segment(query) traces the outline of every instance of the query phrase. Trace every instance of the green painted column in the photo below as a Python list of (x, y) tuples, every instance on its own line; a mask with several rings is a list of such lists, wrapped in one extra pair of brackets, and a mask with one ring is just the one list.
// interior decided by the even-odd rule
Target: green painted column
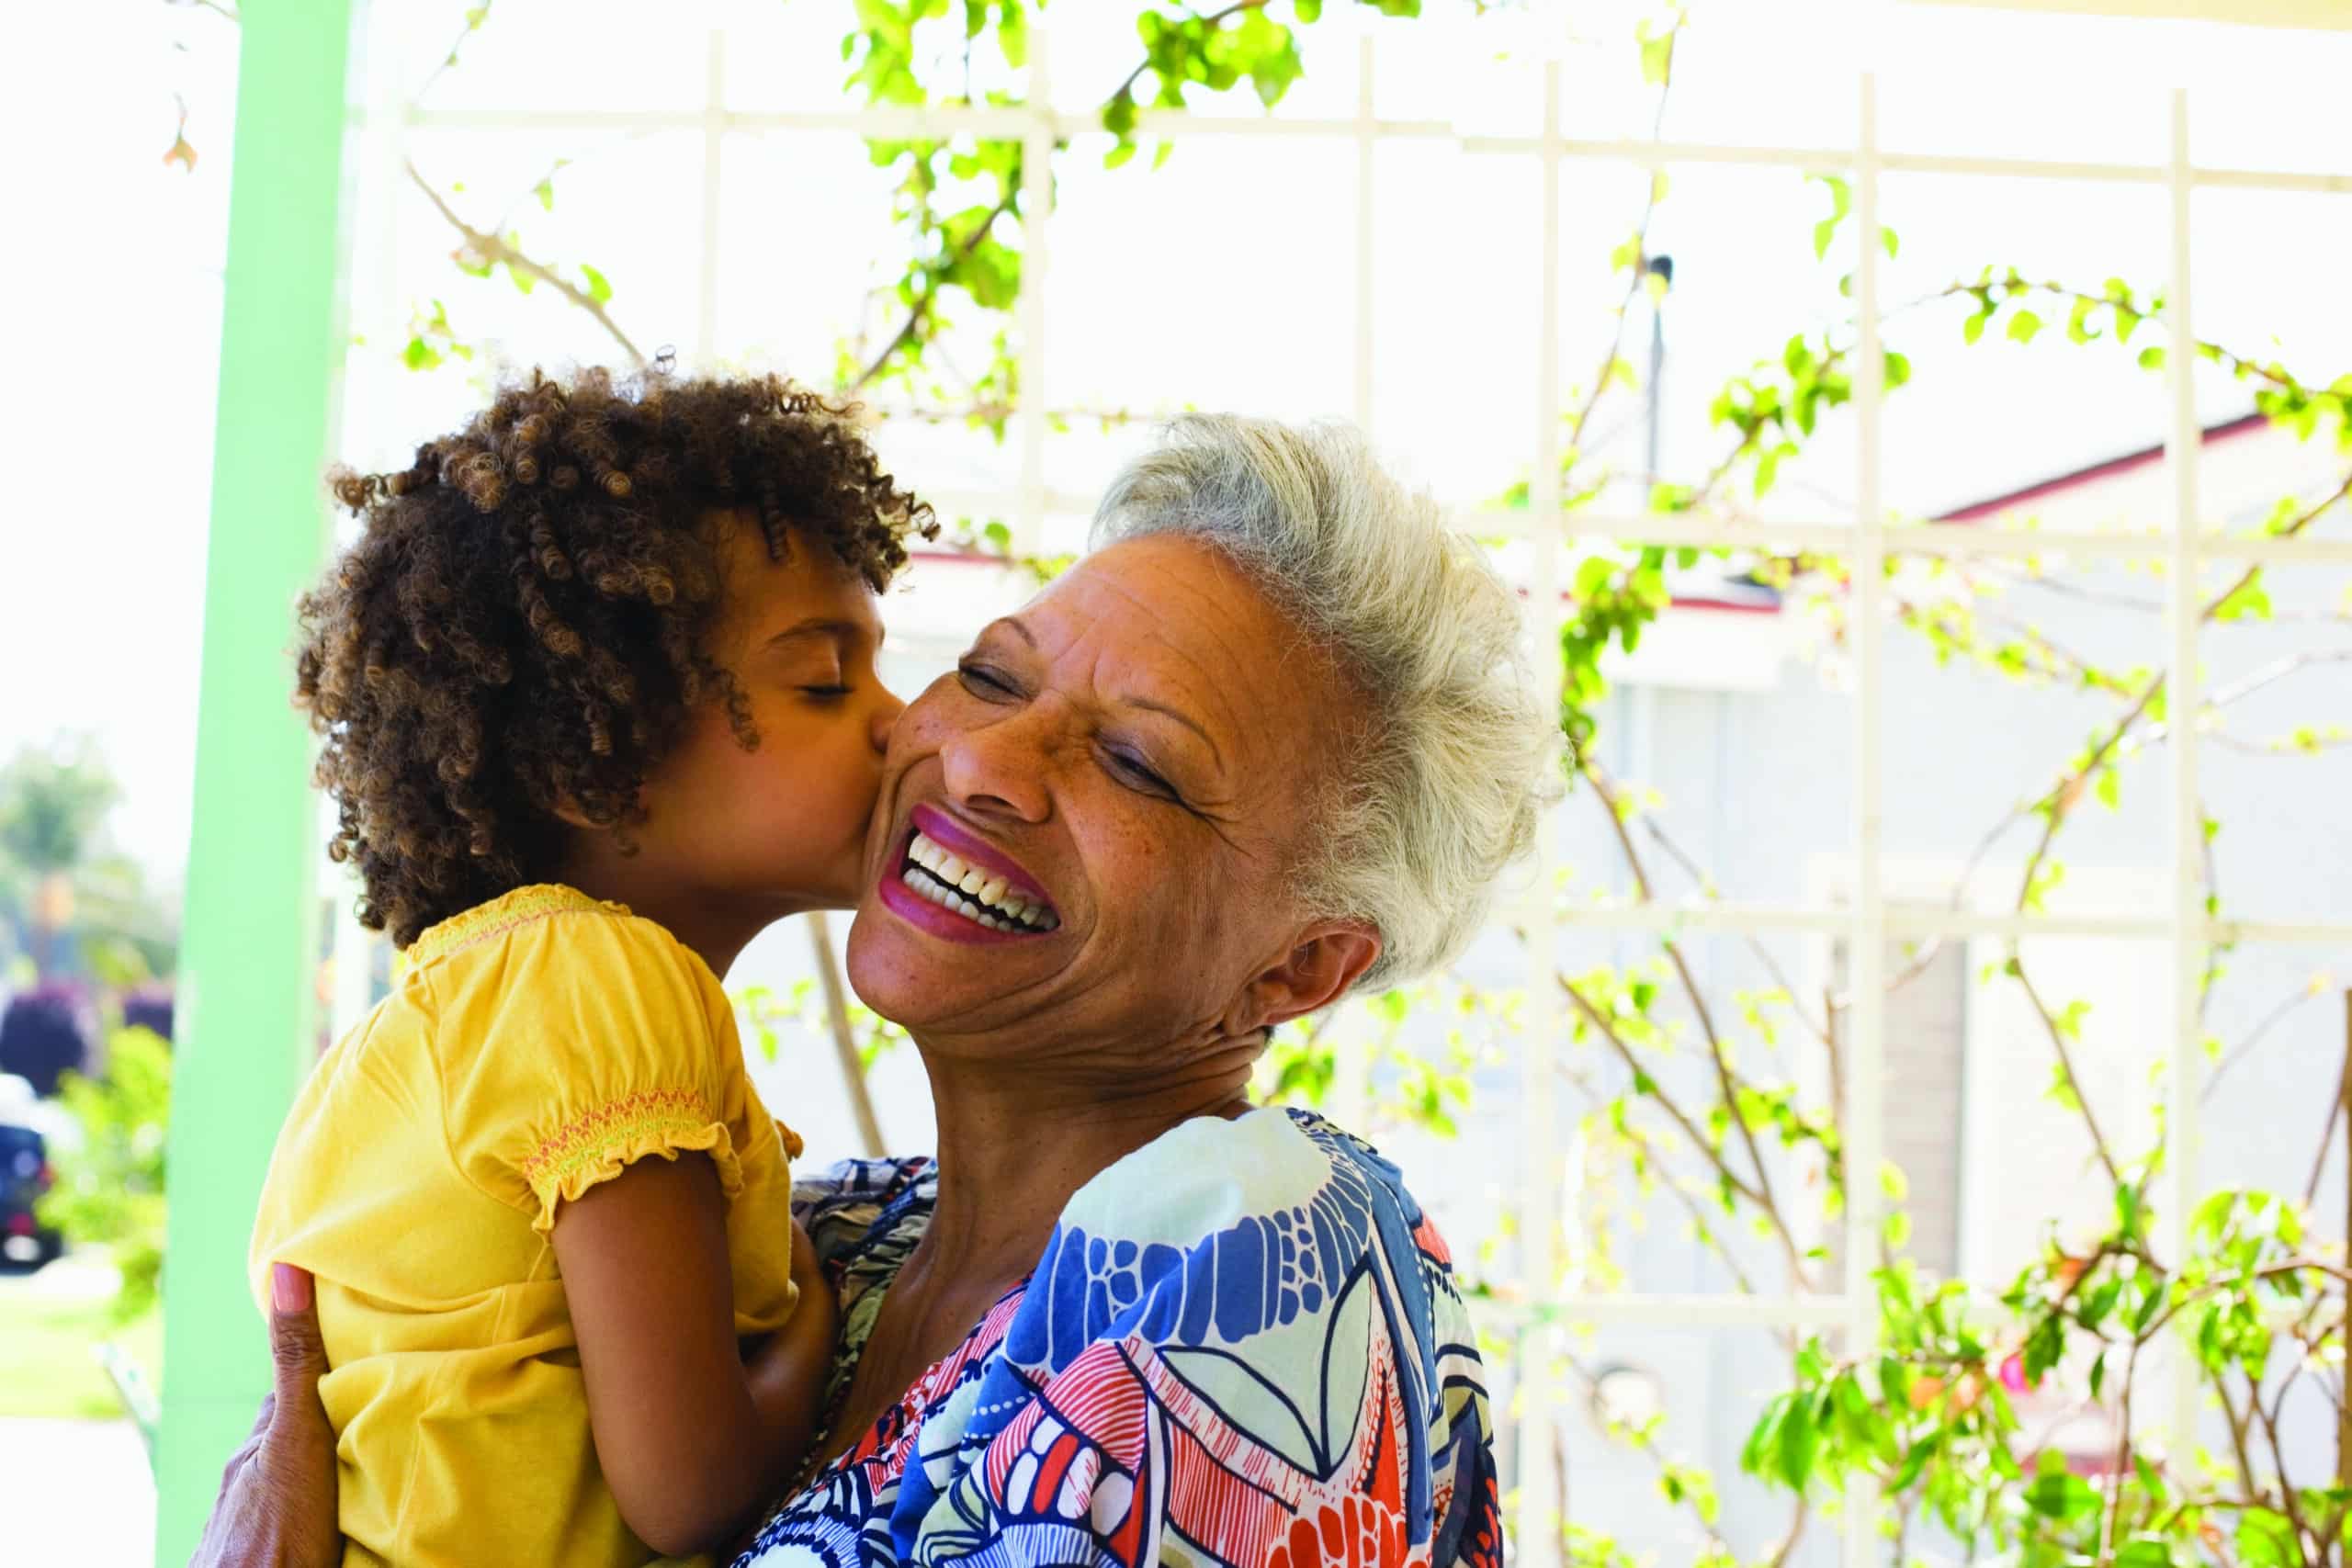
[(168, 1152), (169, 1212), (156, 1562), (183, 1565), (195, 1547), (228, 1456), (248, 1429), (269, 1381), (266, 1337), (246, 1281), (245, 1257), (257, 1196), (279, 1123), (313, 1055), (319, 922), (312, 887), (318, 808), (308, 786), (310, 740), (290, 703), (292, 604), (321, 565), (328, 536), (322, 477), (342, 349), (341, 278), (346, 77), (355, 0), (244, 0), (242, 23), (203, 631), (193, 828), (185, 900), (174, 1107)]

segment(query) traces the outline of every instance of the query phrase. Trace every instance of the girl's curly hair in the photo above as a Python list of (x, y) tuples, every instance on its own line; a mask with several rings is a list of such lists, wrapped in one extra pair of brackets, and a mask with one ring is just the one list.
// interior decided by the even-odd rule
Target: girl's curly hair
[(638, 788), (676, 742), (697, 704), (722, 702), (744, 747), (757, 744), (741, 693), (705, 644), (723, 602), (718, 513), (756, 518), (772, 560), (786, 559), (796, 540), (831, 553), (879, 592), (906, 560), (905, 535), (936, 533), (930, 512), (884, 470), (842, 409), (775, 378), (682, 378), (662, 366), (621, 381), (596, 368), (560, 380), (534, 371), (453, 434), (425, 442), (401, 472), (331, 475), (334, 494), (365, 520), (363, 535), (301, 604), (296, 699), (325, 742), (314, 777), (340, 807), (332, 858), (356, 863), (365, 883), (357, 918), (403, 948), (436, 920), (555, 873), (564, 837), (556, 807), (566, 800), (599, 824), (635, 820)]

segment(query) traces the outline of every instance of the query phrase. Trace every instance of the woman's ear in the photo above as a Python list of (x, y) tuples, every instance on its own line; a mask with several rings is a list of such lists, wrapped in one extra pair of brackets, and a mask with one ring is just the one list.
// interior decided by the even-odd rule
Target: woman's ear
[(1239, 1035), (1269, 1028), (1318, 1010), (1340, 997), (1378, 958), (1383, 948), (1377, 931), (1363, 922), (1334, 920), (1316, 923), (1301, 933), (1281, 958), (1260, 973), (1246, 987), (1225, 1020), (1228, 1035)]

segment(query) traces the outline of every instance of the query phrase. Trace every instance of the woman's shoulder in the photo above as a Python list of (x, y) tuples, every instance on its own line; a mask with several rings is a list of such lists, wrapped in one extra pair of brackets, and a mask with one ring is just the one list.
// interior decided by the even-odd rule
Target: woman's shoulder
[(1382, 1314), (1428, 1353), (1431, 1337), (1452, 1338), (1451, 1315), (1460, 1308), (1445, 1248), (1394, 1166), (1365, 1143), (1310, 1111), (1263, 1109), (1238, 1119), (1190, 1121), (1108, 1168), (1070, 1199), (1032, 1281), (1030, 1306), (1011, 1349), (1023, 1362), (1057, 1368), (1094, 1339), (1136, 1337), (1158, 1345), (1273, 1346), (1341, 1320), (1356, 1322), (1375, 1298), (1385, 1304)]
[(1235, 1118), (1191, 1119), (1109, 1167), (1075, 1193), (1062, 1214), (1062, 1224), (1143, 1242), (1185, 1247), (1249, 1220), (1303, 1219), (1297, 1211), (1324, 1211), (1327, 1219), (1348, 1218), (1346, 1232), (1330, 1239), (1359, 1249), (1370, 1238), (1362, 1227), (1378, 1215), (1410, 1231), (1423, 1226), (1423, 1214), (1397, 1168), (1365, 1142), (1311, 1111), (1269, 1107)]

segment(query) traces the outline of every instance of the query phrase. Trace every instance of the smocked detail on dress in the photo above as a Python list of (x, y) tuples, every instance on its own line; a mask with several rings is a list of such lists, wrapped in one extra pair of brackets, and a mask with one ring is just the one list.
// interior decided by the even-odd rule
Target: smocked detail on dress
[(718, 1168), (723, 1191), (730, 1200), (740, 1193), (742, 1181), (731, 1137), (698, 1092), (669, 1089), (635, 1092), (576, 1119), (548, 1136), (519, 1168), (540, 1203), (539, 1228), (550, 1227), (558, 1202), (574, 1200), (597, 1184), (616, 1176), (637, 1159), (657, 1155), (673, 1159), (681, 1152), (707, 1152)]
[(622, 904), (596, 899), (563, 885), (532, 885), (518, 889), (436, 923), (419, 935), (405, 955), (411, 967), (426, 965), (481, 942), (560, 913), (599, 912), (624, 919), (633, 918), (630, 910)]

